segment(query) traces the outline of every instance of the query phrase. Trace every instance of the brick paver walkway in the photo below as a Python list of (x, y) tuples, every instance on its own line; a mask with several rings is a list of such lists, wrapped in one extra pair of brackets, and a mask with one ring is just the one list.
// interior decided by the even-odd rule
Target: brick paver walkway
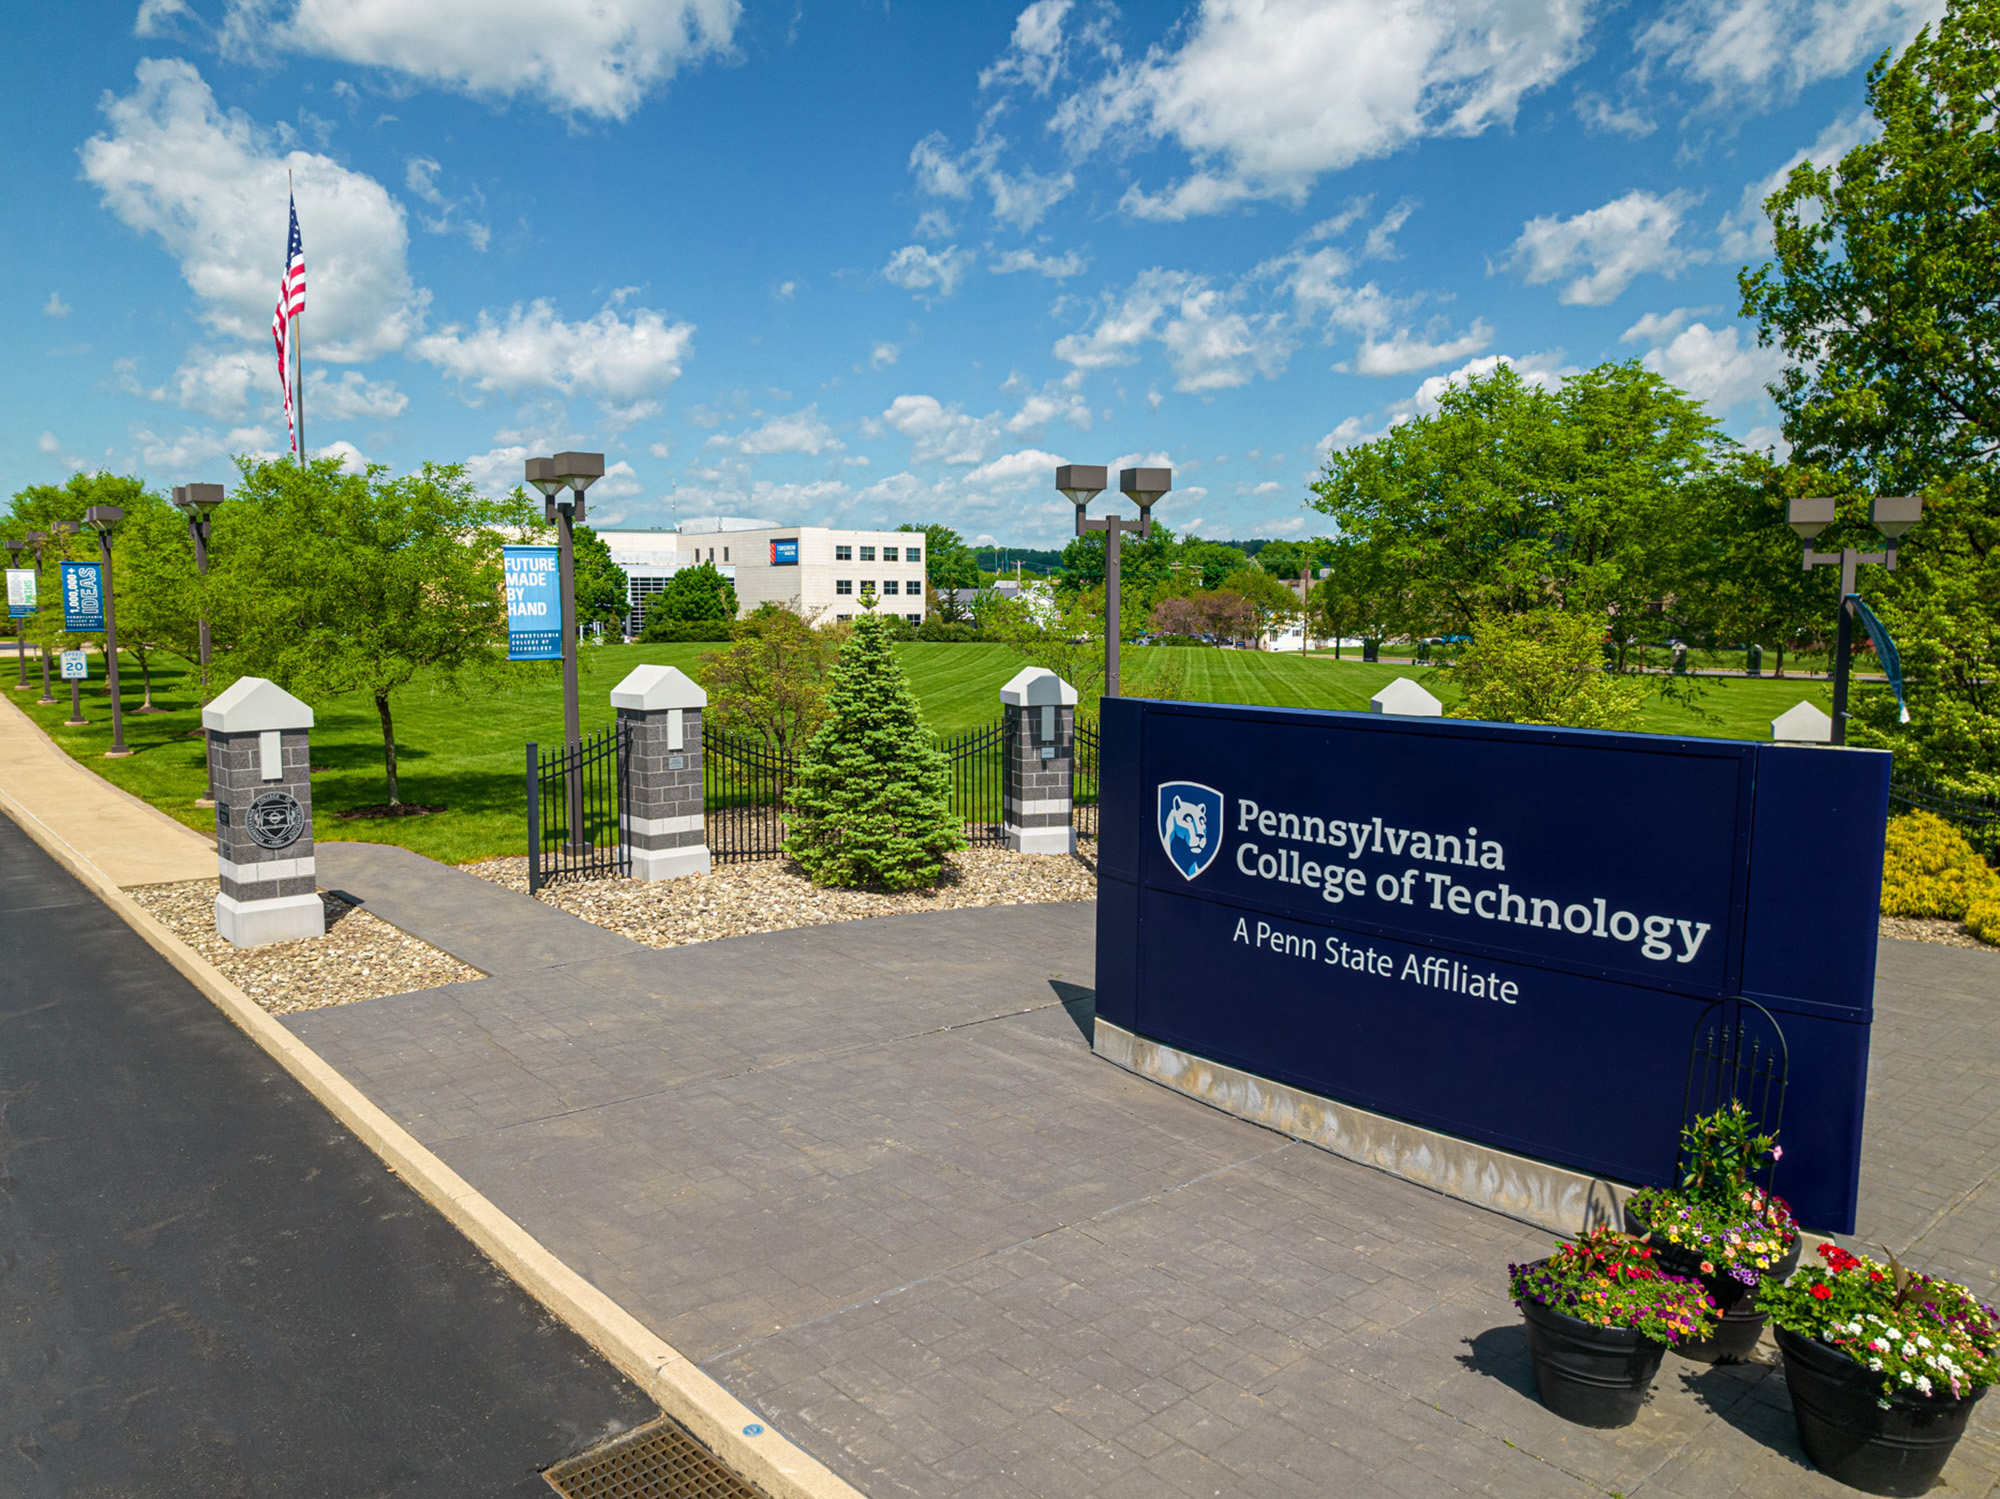
[[(524, 968), (489, 980), (289, 1017), (290, 1026), (532, 1233), (844, 1476), (872, 1495), (1643, 1495), (1846, 1494), (1803, 1464), (1780, 1373), (1765, 1364), (1718, 1370), (1670, 1358), (1637, 1425), (1605, 1434), (1563, 1424), (1537, 1404), (1504, 1267), (1547, 1250), (1548, 1235), (1293, 1142), (1118, 1071), (1088, 1052), (1092, 908), (1042, 905), (896, 917)], [(1861, 1236), (1993, 1291), (2000, 1202), (2000, 960), (1982, 952), (1884, 943)], [(1981, 1411), (1939, 1494), (1986, 1496), (2000, 1486), (2000, 1416)]]

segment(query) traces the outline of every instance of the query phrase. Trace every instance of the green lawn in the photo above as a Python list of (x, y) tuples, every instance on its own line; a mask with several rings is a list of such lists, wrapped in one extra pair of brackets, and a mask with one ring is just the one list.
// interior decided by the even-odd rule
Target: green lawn
[[(507, 667), (503, 686), (465, 699), (417, 685), (394, 697), (403, 799), (448, 809), (442, 816), (345, 821), (337, 813), (385, 801), (379, 726), (371, 703), (355, 696), (317, 703), (313, 744), (316, 839), (395, 842), (450, 863), (525, 850), (524, 743), (555, 743), (562, 732), (560, 678), (550, 668)], [(58, 706), (34, 707), (35, 692), (11, 694), (64, 749), (107, 778), (199, 830), (212, 832), (212, 814), (192, 806), (203, 786), (203, 753), (191, 673), (169, 661), (155, 664), (153, 701), (167, 712), (139, 715), (138, 670), (128, 656), (122, 667), (129, 760), (102, 759), (110, 742), (109, 705), (99, 660), (83, 695), (88, 728), (64, 729), (69, 694), (57, 683)], [(1411, 675), (1450, 704), (1458, 694), (1426, 667), (1214, 649), (1130, 648), (1123, 655), (1124, 687), (1140, 696), (1177, 668), (1188, 700), (1363, 711), (1371, 694), (1399, 675)], [(999, 689), (1024, 663), (1004, 645), (908, 644), (899, 651), (934, 730), (948, 734), (997, 717)], [(1654, 698), (1643, 725), (1650, 732), (1764, 739), (1770, 719), (1803, 698), (1829, 708), (1831, 691), (1823, 681), (1708, 678), (1702, 718)], [(693, 673), (706, 645), (586, 647), (581, 661), (585, 728), (595, 729), (611, 721), (606, 694), (627, 671), (641, 662), (664, 662)], [(0, 682), (13, 682), (13, 663), (0, 657)]]

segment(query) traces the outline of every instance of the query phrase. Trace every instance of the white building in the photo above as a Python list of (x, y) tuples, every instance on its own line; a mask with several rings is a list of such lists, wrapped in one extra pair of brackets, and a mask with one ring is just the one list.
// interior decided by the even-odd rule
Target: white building
[(626, 627), (635, 635), (641, 629), (645, 604), (679, 568), (710, 562), (734, 585), (742, 613), (768, 602), (787, 604), (823, 618), (847, 620), (859, 612), (859, 599), (873, 595), (880, 611), (920, 623), (924, 617), (924, 533), (778, 526), (765, 521), (728, 516), (681, 522), (676, 530), (600, 530), (615, 563), (626, 571), (633, 616)]

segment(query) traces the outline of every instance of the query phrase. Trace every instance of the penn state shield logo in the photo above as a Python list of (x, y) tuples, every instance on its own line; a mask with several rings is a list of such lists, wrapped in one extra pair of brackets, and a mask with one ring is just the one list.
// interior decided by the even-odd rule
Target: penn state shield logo
[(1199, 783), (1179, 781), (1161, 784), (1158, 788), (1158, 825), (1161, 842), (1171, 861), (1186, 880), (1193, 880), (1207, 868), (1221, 848), (1225, 799), (1220, 792)]

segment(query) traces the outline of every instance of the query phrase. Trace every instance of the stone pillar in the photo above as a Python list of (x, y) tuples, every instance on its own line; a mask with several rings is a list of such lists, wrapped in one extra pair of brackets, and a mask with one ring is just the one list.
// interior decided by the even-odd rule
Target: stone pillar
[(629, 734), (627, 802), (622, 820), (634, 879), (654, 881), (710, 872), (711, 856), (705, 840), (702, 740), (702, 714), (706, 704), (706, 691), (671, 665), (640, 665), (610, 693), (610, 702)]
[(317, 890), (312, 828), (309, 739), (314, 714), (308, 706), (267, 680), (248, 677), (238, 680), (202, 711), (213, 775), (220, 888), (216, 903), (217, 932), (233, 944), (246, 947), (324, 935), (324, 910)]
[(1073, 854), (1075, 847), (1072, 813), (1076, 689), (1047, 669), (1033, 667), (1025, 669), (1002, 688), (1004, 739), (1003, 821), (1008, 848), (1035, 854)]

